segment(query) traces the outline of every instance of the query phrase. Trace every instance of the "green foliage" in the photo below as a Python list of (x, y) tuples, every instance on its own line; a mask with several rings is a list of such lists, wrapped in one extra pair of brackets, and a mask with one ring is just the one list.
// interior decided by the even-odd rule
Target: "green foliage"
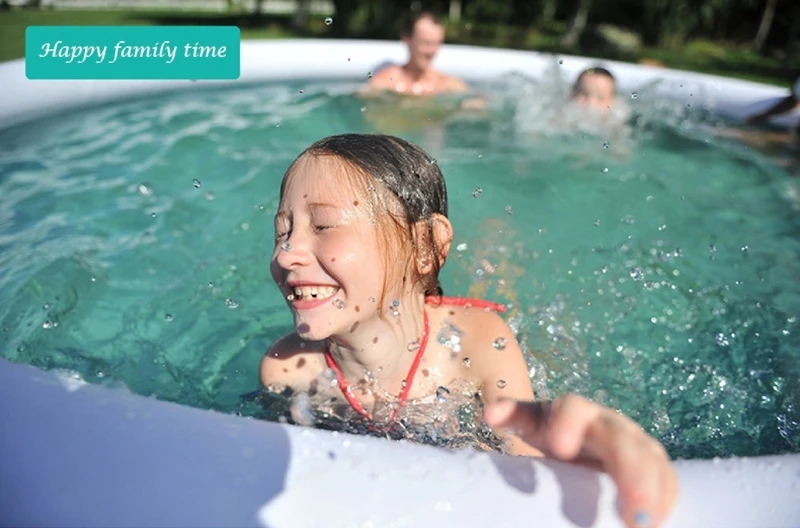
[[(579, 0), (460, 0), (462, 14), (458, 20), (447, 20), (447, 40), (454, 43), (577, 54), (611, 59), (637, 61), (645, 59), (661, 61), (665, 66), (737, 76), (786, 86), (800, 74), (800, 3), (796, 0), (777, 0), (775, 16), (763, 48), (757, 54), (751, 46), (768, 0), (592, 0), (586, 29), (576, 48), (565, 50), (560, 40), (572, 22)], [(24, 52), (24, 32), (27, 25), (69, 24), (104, 25), (155, 24), (228, 24), (240, 26), (244, 38), (283, 38), (294, 37), (398, 39), (399, 21), (413, 3), (447, 16), (451, 0), (391, 0), (331, 0), (335, 9), (334, 24), (326, 27), (320, 15), (312, 15), (299, 27), (290, 15), (249, 14), (244, 0), (231, 0), (226, 13), (155, 10), (62, 11), (31, 9), (0, 11), (0, 60), (22, 57)], [(610, 48), (597, 41), (597, 36), (622, 35), (632, 42), (639, 41), (644, 45)]]

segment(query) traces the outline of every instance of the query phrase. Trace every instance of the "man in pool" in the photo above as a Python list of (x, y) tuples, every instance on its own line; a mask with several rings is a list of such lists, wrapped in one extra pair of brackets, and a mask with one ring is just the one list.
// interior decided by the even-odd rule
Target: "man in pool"
[(390, 91), (408, 95), (430, 95), (442, 93), (462, 93), (468, 91), (468, 86), (460, 79), (442, 73), (433, 68), (433, 62), (445, 38), (445, 28), (435, 15), (426, 11), (413, 12), (403, 25), (401, 38), (408, 48), (408, 61), (402, 66), (394, 64), (384, 67), (373, 76), (367, 86), (366, 92)]

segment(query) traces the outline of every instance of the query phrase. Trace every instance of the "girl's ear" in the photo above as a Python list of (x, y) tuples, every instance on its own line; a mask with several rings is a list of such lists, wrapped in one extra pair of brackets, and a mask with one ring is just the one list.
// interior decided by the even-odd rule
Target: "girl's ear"
[(431, 220), (433, 236), (433, 246), (439, 254), (437, 256), (440, 268), (443, 266), (449, 253), (453, 239), (453, 228), (448, 218), (440, 214), (434, 214)]
[(430, 220), (417, 222), (414, 226), (414, 232), (416, 252), (416, 268), (418, 273), (423, 276), (434, 271), (434, 258), (438, 264), (435, 269), (441, 268), (444, 264), (449, 253), (453, 238), (453, 227), (447, 218), (440, 214), (434, 214)]

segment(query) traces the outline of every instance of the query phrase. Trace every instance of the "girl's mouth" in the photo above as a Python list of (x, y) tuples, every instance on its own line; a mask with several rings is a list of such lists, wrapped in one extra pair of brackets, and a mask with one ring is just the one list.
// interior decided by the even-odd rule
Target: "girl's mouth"
[(287, 297), (288, 301), (315, 300), (323, 300), (332, 297), (338, 289), (338, 288), (331, 286), (295, 286)]

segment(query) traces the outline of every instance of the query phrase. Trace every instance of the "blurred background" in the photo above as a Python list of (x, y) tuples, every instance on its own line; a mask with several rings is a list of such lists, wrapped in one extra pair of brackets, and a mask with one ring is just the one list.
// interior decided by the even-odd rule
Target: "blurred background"
[(25, 28), (30, 25), (238, 25), (244, 38), (320, 38), (397, 39), (399, 15), (410, 9), (428, 9), (441, 14), (447, 26), (447, 43), (545, 51), (641, 63), (739, 77), (789, 88), (800, 72), (800, 0), (443, 0), (424, 2), (373, 0), (0, 0), (0, 62), (23, 57)]

